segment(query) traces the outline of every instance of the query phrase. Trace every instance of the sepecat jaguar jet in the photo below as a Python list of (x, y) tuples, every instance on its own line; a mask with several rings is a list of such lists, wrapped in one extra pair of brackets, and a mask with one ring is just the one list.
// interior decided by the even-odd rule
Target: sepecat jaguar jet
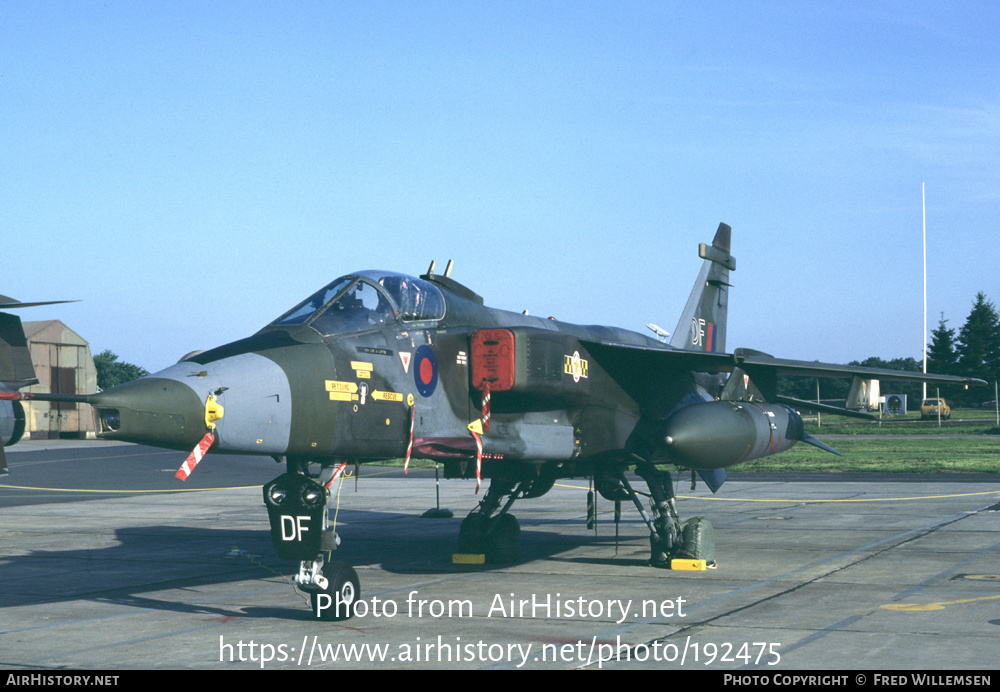
[[(542, 497), (562, 477), (589, 477), (604, 498), (633, 503), (650, 531), (651, 565), (670, 566), (673, 558), (694, 553), (706, 545), (711, 560), (711, 528), (678, 521), (668, 465), (696, 470), (714, 492), (725, 479), (724, 467), (784, 451), (800, 441), (837, 453), (805, 433), (797, 407), (819, 407), (776, 394), (779, 374), (958, 384), (981, 383), (964, 378), (779, 359), (747, 349), (725, 350), (729, 274), (736, 269), (730, 250), (730, 227), (721, 223), (712, 243), (698, 247), (704, 265), (669, 344), (663, 329), (652, 326), (657, 338), (613, 327), (576, 325), (487, 307), (475, 292), (432, 267), (419, 278), (386, 271), (363, 271), (340, 277), (250, 337), (189, 356), (165, 370), (93, 395), (0, 394), (0, 421), (16, 420), (21, 398), (82, 401), (95, 407), (101, 437), (193, 452), (177, 473), (184, 480), (205, 452), (269, 455), (286, 465), (286, 471), (262, 488), (274, 545), (281, 557), (301, 562), (296, 581), (308, 593), (318, 617), (348, 618), (361, 592), (356, 571), (346, 564), (327, 561), (340, 542), (328, 521), (332, 485), (346, 465), (398, 458), (442, 461), (447, 477), (490, 482), (477, 508), (463, 520), (457, 553), (499, 562), (517, 559), (520, 529), (510, 509), (516, 500)], [(652, 500), (649, 512), (625, 474), (632, 469), (646, 483)], [(16, 442), (17, 425), (0, 427), (5, 445)], [(7, 351), (18, 352), (25, 342), (6, 337)], [(844, 408), (823, 406), (824, 411), (860, 415)], [(0, 362), (0, 381), (13, 381), (7, 374)]]

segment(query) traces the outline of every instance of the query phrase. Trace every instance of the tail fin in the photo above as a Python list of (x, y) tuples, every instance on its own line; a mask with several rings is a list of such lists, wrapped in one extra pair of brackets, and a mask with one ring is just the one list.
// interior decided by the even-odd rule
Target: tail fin
[[(38, 383), (21, 322), (19, 317), (0, 311), (0, 386), (14, 390)], [(75, 301), (63, 301), (23, 302), (0, 294), (0, 309), (5, 310), (57, 304)]]
[(705, 261), (670, 342), (671, 346), (681, 349), (709, 352), (725, 352), (725, 346), (729, 277), (729, 272), (735, 270), (735, 260), (730, 254), (731, 227), (721, 222), (711, 246), (700, 244), (699, 255)]
[(16, 316), (5, 313), (0, 313), (0, 385), (15, 390), (21, 387), (37, 383), (29, 349), (27, 345), (20, 319)]

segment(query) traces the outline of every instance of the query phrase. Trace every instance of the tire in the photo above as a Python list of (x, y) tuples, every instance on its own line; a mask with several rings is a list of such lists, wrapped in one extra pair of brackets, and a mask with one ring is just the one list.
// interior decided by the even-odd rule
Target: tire
[(479, 512), (473, 512), (467, 516), (462, 522), (459, 533), (458, 548), (458, 553), (481, 553), (484, 549), (484, 534), (486, 522), (486, 518)]
[(328, 589), (310, 594), (310, 603), (315, 617), (329, 621), (340, 621), (348, 619), (354, 615), (356, 604), (360, 597), (360, 585), (358, 576), (355, 570), (347, 564), (339, 562), (333, 562), (324, 566), (323, 574), (329, 582)]
[(496, 519), (496, 524), (488, 538), (486, 549), (486, 562), (497, 564), (506, 564), (516, 562), (520, 559), (520, 530), (519, 523), (513, 515), (504, 514)]

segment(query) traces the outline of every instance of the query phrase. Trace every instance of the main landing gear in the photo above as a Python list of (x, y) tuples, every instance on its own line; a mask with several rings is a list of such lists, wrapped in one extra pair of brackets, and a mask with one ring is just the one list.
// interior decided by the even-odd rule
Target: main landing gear
[(492, 480), (481, 502), (462, 522), (459, 534), (458, 554), (483, 554), (487, 563), (502, 564), (516, 562), (520, 557), (520, 527), (515, 517), (507, 512), (517, 499), (540, 497), (554, 485), (554, 478), (543, 475), (530, 480), (518, 481), (496, 478)]
[(308, 476), (308, 463), (288, 460), (288, 471), (270, 482), (263, 487), (264, 502), (268, 509), (272, 541), (281, 558), (300, 561), (299, 571), (294, 580), (298, 587), (309, 594), (312, 610), (316, 617), (329, 620), (345, 620), (353, 615), (354, 607), (360, 596), (360, 585), (356, 571), (347, 564), (339, 562), (327, 562), (326, 558), (338, 547), (340, 538), (329, 524), (328, 509), (332, 498), (328, 486), (334, 475), (334, 467), (324, 467), (317, 478)]
[(714, 564), (714, 536), (710, 524), (702, 518), (694, 518), (682, 525), (677, 514), (672, 481), (668, 471), (658, 469), (650, 462), (639, 460), (636, 466), (636, 472), (646, 483), (649, 490), (650, 513), (647, 513), (639, 494), (632, 487), (625, 474), (626, 464), (619, 464), (602, 469), (595, 478), (595, 484), (602, 497), (617, 502), (631, 500), (650, 531), (650, 565), (663, 568), (670, 568), (673, 559), (679, 557), (704, 557), (708, 563)]

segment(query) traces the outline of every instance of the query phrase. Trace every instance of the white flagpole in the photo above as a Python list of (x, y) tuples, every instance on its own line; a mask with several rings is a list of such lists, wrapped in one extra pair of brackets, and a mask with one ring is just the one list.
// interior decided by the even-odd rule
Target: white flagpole
[[(926, 247), (926, 218), (925, 183), (922, 183), (923, 236), (923, 371), (926, 375), (927, 369), (927, 271), (926, 266), (927, 262)], [(927, 399), (927, 385), (925, 381), (923, 384), (923, 399)]]

